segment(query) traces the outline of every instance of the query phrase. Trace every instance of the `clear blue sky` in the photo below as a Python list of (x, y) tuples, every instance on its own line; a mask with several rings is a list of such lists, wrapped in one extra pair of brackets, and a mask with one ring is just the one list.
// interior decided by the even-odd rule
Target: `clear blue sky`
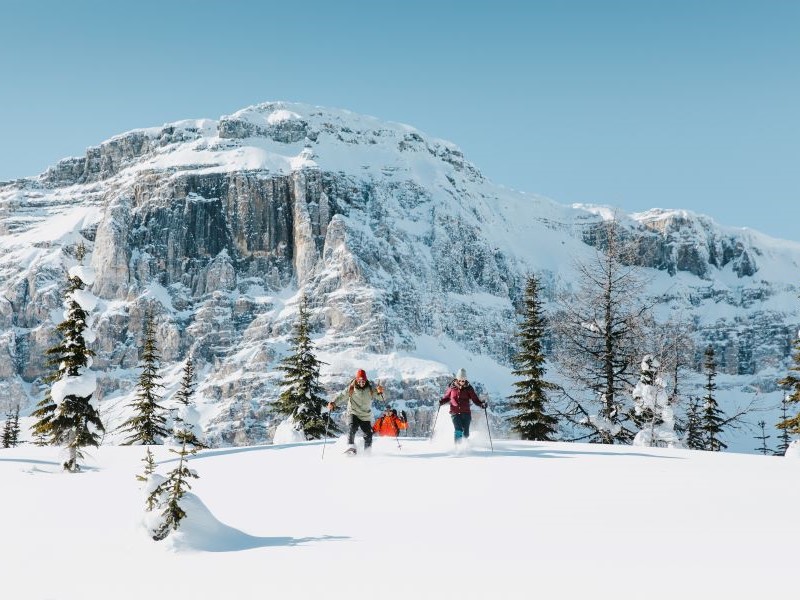
[(800, 0), (743, 0), (377, 1), (140, 1), (133, 2), (0, 0), (0, 113), (4, 123), (0, 140), (0, 181), (36, 174), (63, 157), (76, 155), (119, 132), (185, 118), (214, 118), (266, 100), (288, 100), (346, 109), (412, 125), (428, 134), (454, 141), (487, 177), (509, 187), (546, 195), (562, 203), (582, 202), (608, 204), (630, 212), (654, 207), (683, 208), (710, 215), (723, 225), (750, 227), (800, 242)]

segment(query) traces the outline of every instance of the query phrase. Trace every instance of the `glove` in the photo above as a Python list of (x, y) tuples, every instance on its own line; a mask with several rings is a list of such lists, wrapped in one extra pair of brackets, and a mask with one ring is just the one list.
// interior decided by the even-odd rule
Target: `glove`
[(403, 421), (407, 421), (407, 416), (405, 410), (401, 411), (401, 417)]
[(482, 407), (484, 410), (488, 409), (488, 402), (484, 402), (482, 406)]
[(384, 389), (382, 385), (378, 384), (376, 387), (376, 393), (380, 395), (383, 395), (384, 391)]

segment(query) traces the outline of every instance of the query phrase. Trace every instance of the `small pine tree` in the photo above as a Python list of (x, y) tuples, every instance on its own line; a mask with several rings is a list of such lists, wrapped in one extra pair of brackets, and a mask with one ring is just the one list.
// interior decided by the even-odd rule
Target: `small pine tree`
[(706, 383), (704, 387), (707, 393), (703, 398), (704, 402), (702, 418), (702, 429), (705, 434), (704, 438), (705, 449), (711, 451), (720, 451), (728, 447), (719, 437), (723, 430), (725, 422), (724, 414), (713, 396), (717, 386), (714, 381), (716, 375), (716, 366), (714, 348), (710, 345), (706, 348), (704, 367), (706, 374)]
[[(778, 382), (781, 388), (791, 392), (785, 399), (785, 403), (800, 403), (800, 334), (794, 344), (795, 352), (793, 356), (794, 365), (790, 369), (790, 373)], [(792, 434), (796, 435), (800, 434), (800, 411), (795, 416), (783, 419), (777, 426), (788, 434)], [(797, 372), (798, 376), (793, 375), (791, 372)]]
[(684, 439), (684, 443), (687, 448), (697, 450), (704, 450), (705, 446), (700, 411), (701, 407), (700, 402), (697, 398), (692, 397), (686, 415), (686, 430)]
[(169, 474), (166, 480), (157, 486), (147, 498), (147, 506), (149, 511), (156, 507), (163, 508), (161, 515), (162, 519), (160, 524), (151, 534), (153, 539), (157, 541), (165, 539), (169, 534), (171, 530), (175, 531), (179, 528), (180, 522), (187, 516), (180, 503), (186, 493), (191, 487), (189, 480), (193, 478), (199, 478), (198, 474), (188, 467), (188, 457), (196, 453), (197, 449), (188, 445), (189, 435), (182, 435), (182, 445), (179, 451), (170, 448), (170, 452), (177, 454), (179, 458), (178, 464)]
[(761, 441), (761, 446), (754, 449), (758, 452), (760, 452), (765, 455), (773, 454), (773, 452), (767, 445), (767, 441), (771, 436), (766, 434), (765, 425), (766, 427), (766, 422), (762, 420), (757, 423), (761, 430), (761, 435), (754, 438)]
[(775, 455), (784, 456), (791, 443), (791, 438), (787, 428), (779, 428), (780, 422), (785, 422), (789, 419), (788, 410), (789, 409), (788, 394), (784, 394), (781, 401), (781, 420), (776, 427), (780, 429), (780, 433), (778, 437), (779, 441), (779, 445), (775, 451)]
[(12, 412), (10, 411), (6, 413), (6, 417), (2, 433), (2, 437), (0, 438), (0, 442), (3, 448), (11, 448), (11, 432)]
[(530, 276), (527, 282), (524, 299), (525, 307), (524, 316), (518, 331), (519, 348), (513, 359), (514, 369), (513, 374), (519, 378), (514, 384), (517, 391), (508, 398), (513, 401), (509, 407), (517, 413), (510, 417), (513, 431), (518, 432), (523, 440), (548, 441), (553, 439), (557, 430), (558, 418), (549, 413), (547, 391), (557, 389), (557, 386), (544, 380), (545, 360), (542, 350), (542, 342), (545, 331), (545, 321), (543, 315), (542, 304), (539, 298), (539, 283), (535, 276)]
[[(319, 381), (320, 367), (323, 363), (316, 358), (309, 331), (309, 317), (306, 295), (302, 296), (299, 308), (299, 315), (290, 342), (293, 352), (283, 359), (277, 369), (285, 373), (281, 383), (282, 391), (274, 406), (274, 411), (287, 418), (291, 419), (298, 431), (303, 431), (306, 439), (319, 439), (325, 435), (327, 423), (321, 412), (326, 403), (321, 395), (322, 387)], [(339, 433), (336, 423), (329, 421), (329, 433)]]
[(135, 413), (118, 428), (130, 434), (122, 445), (132, 445), (136, 444), (147, 445), (159, 444), (169, 433), (166, 428), (165, 408), (159, 404), (160, 398), (156, 389), (165, 387), (159, 382), (161, 378), (158, 372), (160, 360), (156, 343), (154, 321), (152, 313), (148, 311), (145, 318), (144, 336), (145, 335), (141, 364), (142, 371), (139, 378), (137, 395), (131, 407)]
[[(144, 471), (142, 475), (136, 475), (136, 479), (140, 481), (144, 482), (148, 480), (149, 476), (153, 474), (155, 470), (155, 466), (154, 457), (149, 446), (147, 445), (145, 457), (141, 460), (145, 464)], [(148, 510), (152, 510), (151, 506)]]
[(181, 436), (186, 437), (188, 444), (195, 448), (199, 449), (209, 447), (199, 441), (194, 432), (194, 425), (185, 416), (192, 407), (192, 396), (194, 392), (194, 369), (192, 360), (189, 357), (183, 369), (179, 390), (175, 393), (175, 399), (178, 404), (177, 412), (175, 418), (176, 439)]
[[(32, 428), (37, 439), (66, 446), (70, 456), (63, 467), (72, 473), (79, 470), (78, 460), (83, 458), (82, 448), (88, 446), (98, 446), (100, 441), (98, 433), (105, 431), (97, 409), (91, 403), (93, 392), (84, 397), (70, 392), (70, 383), (85, 375), (89, 368), (93, 351), (88, 348), (84, 334), (88, 326), (88, 314), (77, 300), (75, 292), (85, 289), (85, 284), (79, 275), (70, 273), (65, 294), (65, 320), (55, 328), (62, 337), (61, 342), (46, 351), (50, 358), (47, 364), (55, 370), (46, 380), (50, 385), (41, 401), (32, 415), (38, 419)], [(55, 402), (54, 391), (60, 385), (58, 397), (59, 402)], [(67, 393), (62, 396), (60, 392), (65, 389)]]
[(16, 447), (19, 442), (20, 427), (19, 424), (19, 403), (13, 409), (7, 413), (2, 435), (2, 444), (4, 448)]
[(650, 354), (644, 356), (640, 366), (640, 380), (634, 388), (632, 394), (634, 405), (634, 410), (631, 416), (641, 429), (634, 438), (633, 445), (639, 446), (674, 447), (679, 446), (680, 442), (675, 432), (674, 414), (665, 390), (665, 385), (658, 373), (660, 362)]

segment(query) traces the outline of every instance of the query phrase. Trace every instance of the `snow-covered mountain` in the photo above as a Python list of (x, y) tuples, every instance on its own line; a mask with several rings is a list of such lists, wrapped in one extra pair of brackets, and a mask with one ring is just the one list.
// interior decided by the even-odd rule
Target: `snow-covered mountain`
[[(585, 205), (565, 206), (539, 196), (513, 191), (488, 181), (454, 144), (428, 137), (414, 128), (348, 112), (280, 101), (250, 107), (218, 120), (193, 120), (125, 133), (88, 150), (84, 157), (65, 159), (38, 177), (0, 184), (0, 377), (5, 398), (24, 398), (23, 413), (41, 398), (46, 349), (54, 342), (66, 269), (75, 264), (75, 246), (83, 239), (97, 276), (92, 290), (100, 299), (95, 315), (98, 382), (102, 410), (111, 427), (121, 422), (134, 382), (145, 309), (156, 307), (167, 395), (174, 390), (181, 361), (192, 355), (200, 377), (198, 402), (207, 436), (218, 445), (268, 441), (276, 423), (268, 412), (279, 374), (274, 368), (284, 353), (302, 289), (310, 297), (315, 338), (328, 390), (336, 391), (361, 367), (387, 387), (389, 399), (411, 411), (413, 432), (424, 433), (431, 418), (430, 407), (455, 369), (465, 367), (481, 392), (497, 403), (510, 392), (509, 360), (525, 275), (535, 271), (542, 279), (548, 300), (558, 284), (574, 281), (573, 259), (593, 254), (593, 231), (611, 209)], [(753, 393), (776, 405), (775, 381), (783, 376), (792, 340), (800, 324), (800, 245), (747, 230), (728, 228), (688, 211), (656, 210), (618, 217), (639, 243), (642, 263), (654, 276), (649, 288), (662, 316), (679, 314), (697, 324), (699, 347), (712, 342), (721, 360), (720, 402)], [(740, 449), (751, 448), (748, 433)]]

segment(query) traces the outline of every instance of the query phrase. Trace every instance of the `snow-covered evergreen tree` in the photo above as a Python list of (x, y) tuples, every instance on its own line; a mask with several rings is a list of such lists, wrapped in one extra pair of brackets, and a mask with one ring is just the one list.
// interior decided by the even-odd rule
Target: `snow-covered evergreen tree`
[(16, 404), (13, 409), (7, 413), (2, 435), (2, 446), (5, 448), (17, 447), (19, 441), (20, 428), (19, 423), (19, 404)]
[(725, 417), (714, 396), (716, 372), (715, 352), (710, 344), (705, 351), (704, 369), (706, 376), (706, 383), (704, 387), (706, 394), (703, 398), (702, 429), (704, 433), (704, 449), (711, 451), (720, 451), (728, 447), (721, 441), (720, 436), (726, 423)]
[(154, 488), (150, 493), (146, 502), (148, 510), (152, 510), (156, 508), (162, 509), (160, 522), (151, 531), (152, 538), (157, 541), (162, 540), (168, 536), (170, 532), (178, 529), (181, 521), (187, 516), (181, 505), (181, 501), (186, 493), (191, 487), (189, 480), (198, 478), (197, 473), (188, 467), (188, 457), (196, 453), (197, 449), (189, 445), (189, 435), (184, 433), (181, 437), (181, 450), (175, 450), (170, 447), (170, 452), (177, 454), (179, 458), (177, 465), (168, 475), (166, 479)]
[[(273, 409), (287, 419), (295, 430), (302, 432), (306, 439), (320, 439), (326, 434), (326, 419), (321, 411), (327, 403), (321, 395), (322, 387), (319, 381), (320, 367), (323, 363), (316, 358), (310, 337), (307, 298), (303, 295), (300, 302), (298, 319), (290, 339), (291, 353), (283, 359), (277, 368), (284, 373), (281, 383), (282, 391)], [(330, 420), (329, 433), (339, 433), (335, 423)]]
[(704, 438), (700, 411), (701, 407), (700, 402), (696, 397), (691, 397), (689, 405), (686, 414), (686, 428), (684, 440), (684, 444), (687, 448), (697, 450), (705, 450)]
[[(79, 460), (83, 458), (82, 447), (99, 445), (98, 432), (105, 431), (97, 409), (91, 402), (96, 388), (96, 375), (90, 370), (93, 353), (86, 344), (94, 340), (94, 335), (89, 326), (89, 312), (96, 305), (96, 299), (85, 287), (93, 283), (94, 275), (92, 270), (79, 264), (69, 269), (64, 305), (64, 320), (56, 328), (62, 339), (57, 345), (47, 350), (50, 359), (48, 364), (54, 367), (54, 373), (48, 379), (52, 384), (32, 415), (38, 419), (33, 427), (34, 434), (54, 444), (63, 445), (67, 448), (69, 455), (63, 467), (70, 472), (79, 471)], [(79, 259), (83, 258), (83, 252), (79, 252)]]
[(145, 318), (143, 353), (141, 359), (141, 372), (137, 387), (137, 393), (134, 401), (131, 405), (134, 414), (122, 424), (119, 429), (130, 434), (122, 445), (132, 445), (136, 444), (147, 445), (159, 444), (170, 434), (166, 428), (166, 417), (164, 407), (159, 404), (160, 399), (157, 390), (164, 387), (160, 382), (161, 378), (159, 373), (160, 359), (157, 348), (153, 312), (148, 311)]
[(660, 363), (652, 355), (645, 355), (640, 366), (640, 379), (633, 391), (634, 411), (641, 428), (634, 438), (633, 445), (642, 446), (676, 447), (680, 445), (675, 429), (674, 414), (667, 396), (664, 383), (658, 374)]
[(173, 438), (180, 444), (185, 437), (187, 443), (195, 448), (208, 448), (197, 437), (195, 431), (198, 419), (198, 414), (192, 403), (192, 398), (194, 391), (194, 381), (195, 373), (192, 359), (188, 358), (182, 371), (180, 386), (174, 397), (176, 404), (173, 431)]
[(544, 380), (545, 360), (542, 349), (542, 339), (545, 333), (545, 322), (539, 294), (539, 285), (535, 276), (530, 276), (527, 281), (524, 300), (525, 312), (518, 333), (518, 350), (513, 359), (514, 368), (513, 373), (518, 379), (514, 384), (517, 391), (508, 398), (512, 401), (510, 407), (515, 413), (509, 418), (513, 430), (520, 434), (522, 440), (548, 441), (553, 439), (556, 433), (558, 421), (549, 409), (548, 390), (555, 390), (558, 386)]
[(762, 420), (758, 422), (761, 434), (759, 435), (754, 438), (761, 441), (761, 445), (754, 450), (765, 455), (775, 454), (767, 445), (767, 441), (771, 436), (766, 434), (766, 422)]
[[(794, 343), (793, 366), (790, 367), (790, 373), (778, 382), (779, 386), (783, 389), (789, 392), (785, 399), (786, 404), (795, 404), (800, 403), (800, 334), (798, 334), (798, 338)], [(796, 435), (800, 434), (800, 411), (795, 416), (786, 418), (776, 425), (778, 428), (783, 430), (788, 434), (792, 434)]]

